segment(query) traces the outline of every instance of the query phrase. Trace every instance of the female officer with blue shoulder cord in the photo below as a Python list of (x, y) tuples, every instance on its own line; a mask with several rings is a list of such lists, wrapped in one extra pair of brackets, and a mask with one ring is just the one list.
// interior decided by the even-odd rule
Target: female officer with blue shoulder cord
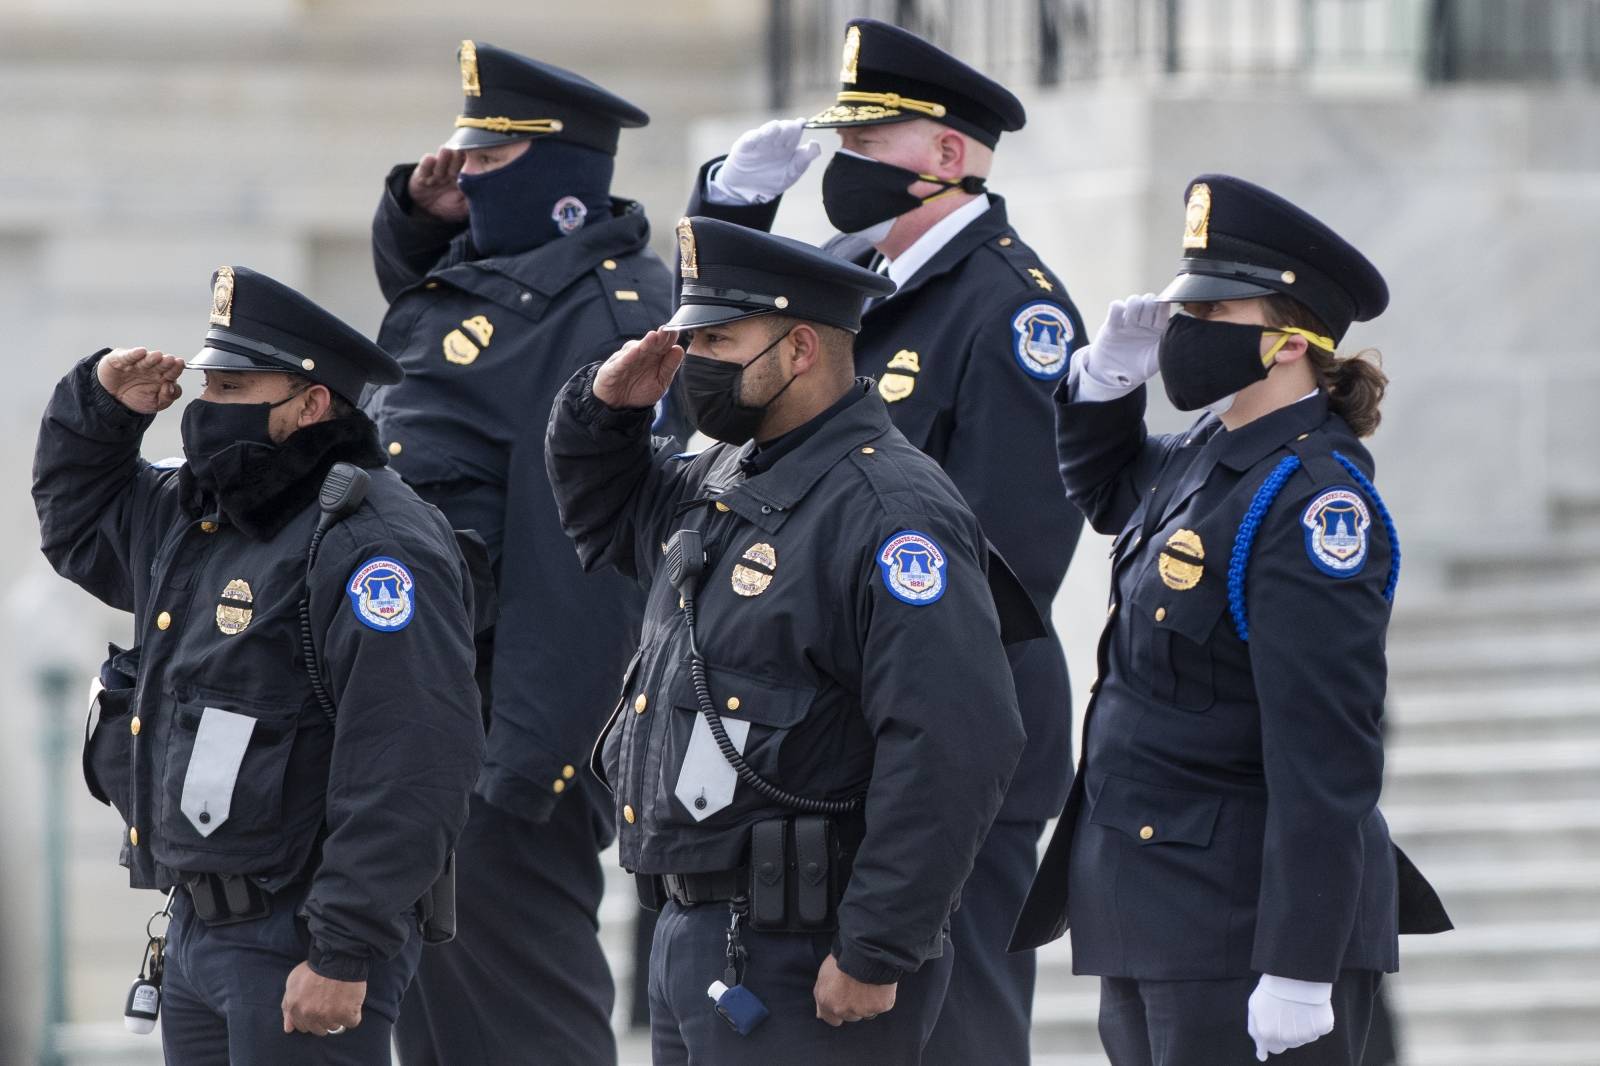
[[(1071, 930), (1074, 971), (1101, 976), (1100, 1033), (1113, 1066), (1229, 1066), (1282, 1054), (1286, 1064), (1358, 1066), (1380, 977), (1398, 968), (1398, 932), (1443, 932), (1451, 924), (1432, 889), (1395, 845), (1378, 806), (1383, 766), (1381, 722), (1386, 680), (1385, 635), (1402, 559), (1396, 526), (1373, 481), (1373, 460), (1360, 440), (1376, 429), (1386, 377), (1372, 361), (1335, 352), (1350, 323), (1377, 317), (1389, 302), (1385, 280), (1362, 254), (1311, 215), (1269, 191), (1227, 175), (1203, 175), (1188, 184), (1179, 274), (1163, 293), (1118, 301), (1058, 392), (1058, 454), (1066, 490), (1097, 531), (1115, 535), (1111, 598), (1073, 791), (1018, 923), (1012, 949), (1033, 948)], [(1159, 370), (1173, 405), (1205, 414), (1186, 434), (1153, 437), (1144, 426), (1146, 382)]]

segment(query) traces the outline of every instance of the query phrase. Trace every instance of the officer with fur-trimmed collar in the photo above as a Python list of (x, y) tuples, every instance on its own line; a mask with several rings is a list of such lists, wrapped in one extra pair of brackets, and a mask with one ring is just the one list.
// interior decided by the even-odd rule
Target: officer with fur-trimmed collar
[(135, 640), (101, 667), (84, 761), (88, 788), (124, 818), (123, 861), (134, 887), (174, 891), (161, 982), (162, 1045), (169, 1065), (388, 1064), (392, 1023), (423, 946), (418, 912), (467, 816), (467, 798), (482, 762), (483, 736), (473, 675), (474, 580), (449, 524), (389, 470), (373, 424), (353, 406), (364, 385), (398, 381), (400, 367), (376, 345), (292, 289), (240, 265), (216, 272), (205, 347), (186, 367), (204, 371), (204, 389), (182, 412), (184, 464), (150, 464), (140, 457), (140, 441), (155, 417), (178, 399), (185, 360), (147, 348), (104, 350), (80, 361), (59, 384), (46, 410), (35, 456), (34, 489), (44, 552), (60, 573), (111, 606), (134, 613)]

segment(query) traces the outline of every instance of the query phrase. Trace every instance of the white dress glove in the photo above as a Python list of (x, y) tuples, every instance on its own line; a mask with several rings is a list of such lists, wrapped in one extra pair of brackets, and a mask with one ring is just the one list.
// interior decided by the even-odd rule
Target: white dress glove
[(1248, 1032), (1255, 1044), (1257, 1060), (1266, 1062), (1269, 1054), (1279, 1053), (1311, 1043), (1334, 1030), (1334, 1015), (1331, 1003), (1332, 984), (1295, 980), (1264, 974), (1248, 1000)]
[(1171, 312), (1171, 304), (1157, 301), (1153, 292), (1112, 302), (1091, 344), (1080, 349), (1074, 356), (1078, 377), (1078, 398), (1088, 402), (1104, 402), (1122, 397), (1156, 375), (1158, 367), (1158, 346)]
[(805, 131), (805, 119), (772, 120), (739, 136), (722, 164), (713, 170), (707, 181), (707, 199), (715, 205), (748, 205), (768, 202), (784, 193), (797, 181), (823, 150), (816, 140), (799, 143)]

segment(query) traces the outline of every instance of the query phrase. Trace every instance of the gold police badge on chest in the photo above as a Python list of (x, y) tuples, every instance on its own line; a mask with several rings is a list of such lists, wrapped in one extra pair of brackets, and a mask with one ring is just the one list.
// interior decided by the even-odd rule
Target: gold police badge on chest
[(221, 595), (215, 614), (217, 627), (226, 636), (236, 635), (248, 628), (253, 616), (253, 595), (250, 585), (245, 580), (237, 578), (228, 582)]
[(900, 401), (911, 395), (916, 385), (916, 375), (920, 373), (920, 353), (902, 348), (892, 357), (887, 366), (887, 370), (879, 380), (878, 390), (885, 401), (891, 403)]
[(1190, 590), (1197, 586), (1203, 573), (1204, 547), (1199, 535), (1187, 529), (1178, 529), (1168, 540), (1158, 558), (1158, 569), (1161, 579), (1169, 588), (1180, 591)]
[(761, 594), (767, 590), (774, 578), (777, 559), (774, 547), (764, 542), (755, 544), (747, 548), (732, 571), (731, 580), (733, 591), (740, 596), (753, 597)]
[(485, 315), (476, 315), (464, 320), (459, 328), (453, 330), (443, 338), (442, 346), (445, 357), (450, 363), (458, 365), (469, 365), (477, 359), (482, 347), (488, 347), (495, 328)]

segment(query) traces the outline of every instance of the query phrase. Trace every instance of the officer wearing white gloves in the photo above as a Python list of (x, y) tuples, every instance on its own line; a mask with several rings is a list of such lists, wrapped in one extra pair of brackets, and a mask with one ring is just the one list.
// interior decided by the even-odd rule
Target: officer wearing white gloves
[[(1400, 568), (1399, 534), (1373, 482), (1373, 459), (1360, 441), (1375, 429), (1386, 378), (1374, 363), (1335, 352), (1349, 325), (1381, 314), (1389, 298), (1382, 276), (1360, 253), (1316, 219), (1264, 189), (1225, 175), (1204, 175), (1189, 184), (1180, 275), (1163, 293), (1118, 300), (1058, 392), (1058, 454), (1066, 490), (1097, 531), (1115, 536), (1111, 602), (1073, 790), (1016, 928), (1014, 948), (1036, 947), (1071, 929), (1074, 972), (1101, 976), (1100, 1033), (1112, 1066), (1243, 1066), (1281, 1054), (1283, 1066), (1359, 1066), (1381, 976), (1399, 968), (1398, 933), (1443, 931), (1451, 926), (1436, 894), (1391, 840), (1378, 804), (1383, 768), (1381, 724), (1386, 677), (1385, 635)], [(1185, 434), (1152, 437), (1144, 427), (1145, 382), (1157, 373), (1174, 407), (1203, 414)]]
[[(904, 29), (868, 17), (846, 23), (838, 91), (825, 108), (808, 120), (773, 121), (740, 137), (727, 157), (704, 166), (686, 212), (758, 229), (771, 229), (783, 194), (821, 152), (805, 128), (835, 128), (840, 143), (821, 176), (822, 205), (837, 233), (825, 250), (895, 281), (894, 294), (867, 302), (854, 349), (857, 373), (871, 377), (897, 429), (945, 470), (1046, 619), (1074, 553), (1083, 517), (1062, 494), (1050, 439), (1054, 430), (1053, 393), (1088, 334), (1065, 285), (1011, 223), (1004, 198), (989, 188), (988, 178), (1003, 136), (1024, 127), (1027, 114), (1016, 96), (989, 76)], [(998, 817), (985, 840), (951, 923), (955, 960), (947, 1003), (928, 1045), (927, 1066), (1028, 1061), (1035, 973), (1034, 956), (1006, 953), (1012, 923), (1031, 882), (1045, 825), (1062, 810), (1071, 780), (1071, 692), (1062, 644), (1053, 632), (1010, 649), (1013, 679), (1029, 742)]]
[(823, 149), (815, 139), (802, 142), (806, 129), (806, 119), (773, 120), (740, 136), (721, 165), (713, 169), (707, 180), (713, 198), (725, 203), (764, 204), (776, 199), (797, 182)]

